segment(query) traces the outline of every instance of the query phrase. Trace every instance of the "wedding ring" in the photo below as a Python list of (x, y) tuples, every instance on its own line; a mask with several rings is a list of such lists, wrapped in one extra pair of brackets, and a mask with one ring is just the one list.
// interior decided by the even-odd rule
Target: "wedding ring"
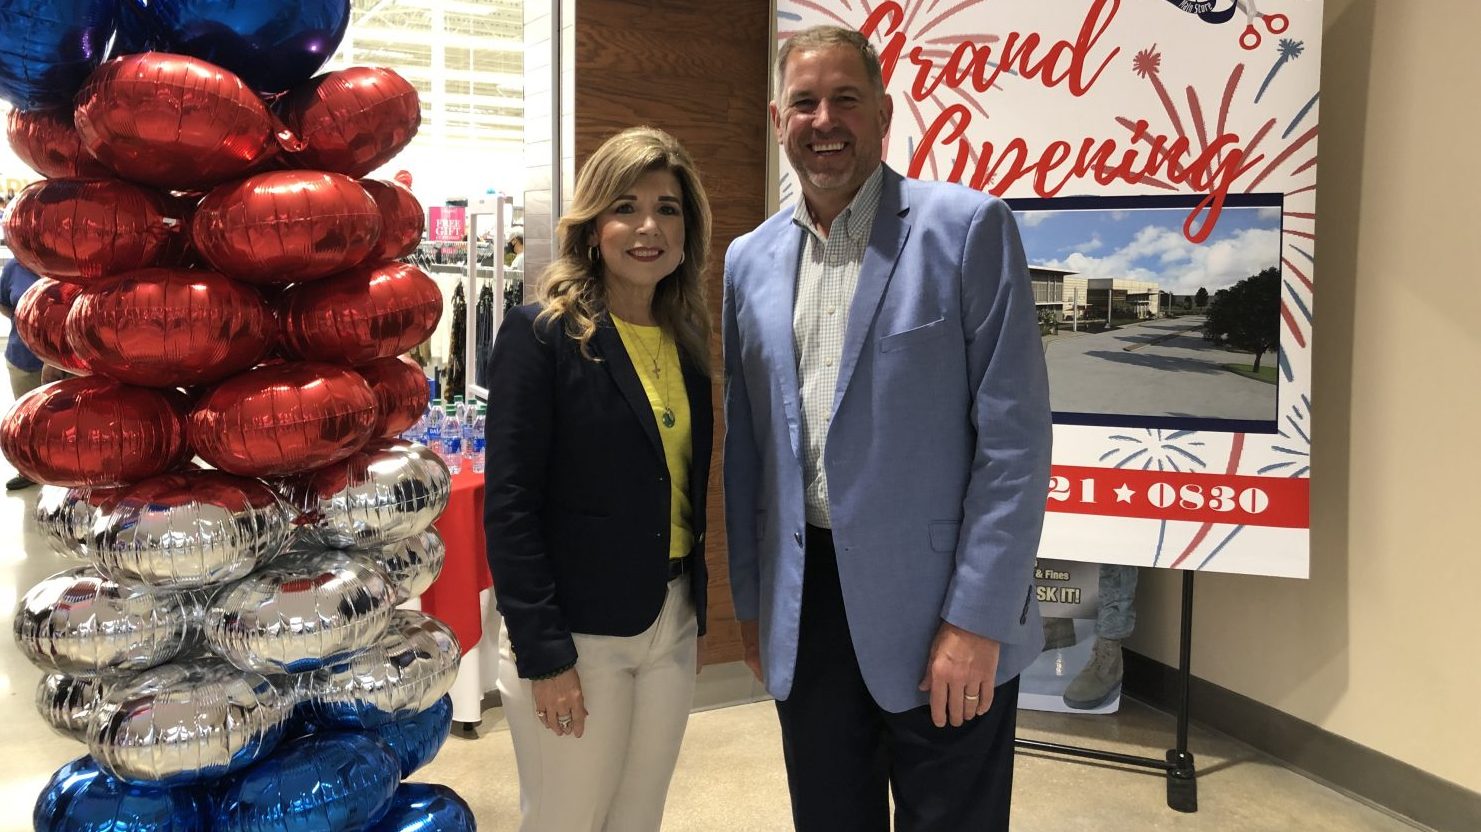
[(557, 721), (558, 725), (563, 728), (568, 727), (573, 721), (571, 715), (558, 716)]
[(964, 699), (968, 701), (978, 701), (981, 696), (977, 695), (964, 694)]

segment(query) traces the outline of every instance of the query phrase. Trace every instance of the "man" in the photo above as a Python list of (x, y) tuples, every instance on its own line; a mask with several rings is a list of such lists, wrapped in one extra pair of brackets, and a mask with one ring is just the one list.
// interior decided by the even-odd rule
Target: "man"
[[(42, 384), (43, 363), (26, 345), (12, 325), (4, 353), (13, 397), (17, 399)], [(39, 278), (16, 260), (7, 261), (0, 274), (0, 314), (10, 320), (21, 295)], [(7, 481), (6, 490), (11, 491), (30, 487), (36, 483), (23, 476), (16, 476)]]
[(769, 108), (778, 141), (796, 170), (803, 200), (732, 244), (727, 254), (724, 308), (727, 435), (725, 477), (731, 580), (748, 663), (776, 698), (797, 830), (889, 830), (888, 793), (894, 791), (897, 830), (953, 832), (1008, 829), (1018, 675), (1040, 651), (1043, 637), (1031, 578), (1047, 492), (1051, 433), (1047, 379), (1024, 254), (1010, 213), (1000, 201), (959, 186), (905, 180), (880, 162), (892, 111), (874, 51), (857, 32), (823, 26), (795, 34), (778, 55), (778, 95)]

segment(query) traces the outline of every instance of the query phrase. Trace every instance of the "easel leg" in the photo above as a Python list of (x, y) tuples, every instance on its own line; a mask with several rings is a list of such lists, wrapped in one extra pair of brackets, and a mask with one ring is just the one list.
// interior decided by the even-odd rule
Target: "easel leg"
[(1192, 621), (1195, 571), (1185, 569), (1183, 576), (1180, 634), (1179, 675), (1179, 705), (1177, 717), (1176, 747), (1167, 752), (1167, 803), (1170, 808), (1181, 812), (1192, 813), (1197, 811), (1197, 777), (1194, 757), (1188, 750), (1190, 699)]

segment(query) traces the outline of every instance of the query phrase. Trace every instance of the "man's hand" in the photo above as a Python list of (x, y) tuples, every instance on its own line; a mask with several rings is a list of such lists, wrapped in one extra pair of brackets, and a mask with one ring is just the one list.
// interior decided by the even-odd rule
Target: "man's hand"
[(577, 670), (573, 668), (551, 679), (532, 681), (532, 689), (536, 718), (558, 736), (573, 735), (579, 739), (583, 734), (588, 713), (585, 707), (579, 676)]
[(999, 642), (964, 630), (943, 621), (933, 641), (925, 675), (919, 686), (919, 690), (929, 692), (932, 720), (937, 727), (944, 727), (949, 722), (954, 727), (959, 727), (966, 721), (986, 713), (991, 705), (1000, 649)]
[(759, 682), (765, 683), (763, 667), (761, 661), (760, 649), (759, 620), (740, 621), (745, 663)]

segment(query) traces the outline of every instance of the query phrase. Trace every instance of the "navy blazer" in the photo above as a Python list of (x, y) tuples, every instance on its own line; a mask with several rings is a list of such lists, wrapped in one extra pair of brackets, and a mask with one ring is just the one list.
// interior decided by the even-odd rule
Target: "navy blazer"
[[(604, 315), (589, 346), (597, 361), (586, 358), (558, 320), (536, 324), (539, 305), (512, 308), (500, 328), (490, 356), (485, 511), (487, 550), (498, 608), (505, 621), (521, 678), (545, 675), (576, 661), (572, 633), (620, 636), (639, 635), (656, 621), (667, 593), (671, 508), (669, 475), (652, 406), (615, 327)], [(689, 487), (694, 535), (692, 593), (701, 636), (706, 628), (705, 514), (713, 429), (710, 380), (681, 352), (684, 386), (690, 407), (693, 445)]]

